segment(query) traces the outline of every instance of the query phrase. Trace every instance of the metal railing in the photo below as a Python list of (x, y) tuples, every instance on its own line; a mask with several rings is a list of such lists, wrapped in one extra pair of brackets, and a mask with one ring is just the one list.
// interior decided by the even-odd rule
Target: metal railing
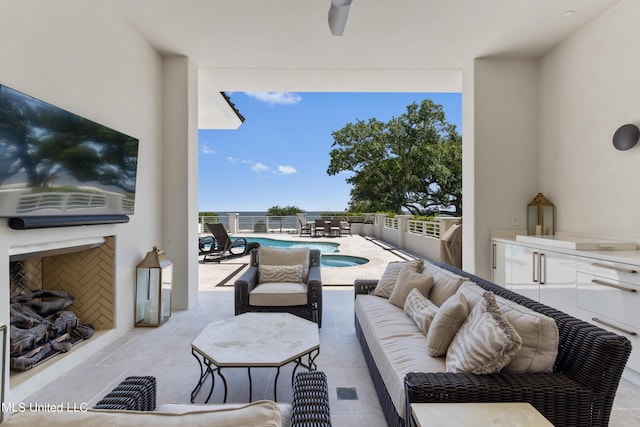
[[(237, 233), (297, 233), (299, 229), (299, 217), (294, 215), (292, 216), (274, 216), (260, 215), (256, 216), (242, 215), (238, 215), (235, 229)], [(206, 233), (205, 223), (222, 223), (228, 231), (231, 228), (229, 224), (229, 216), (225, 215), (217, 216), (199, 216), (198, 222), (201, 232)], [(337, 216), (341, 221), (356, 222), (361, 222), (364, 217)], [(319, 215), (305, 215), (305, 222), (312, 222), (316, 219), (323, 218)]]
[(428, 236), (438, 238), (440, 235), (440, 223), (436, 221), (429, 221), (409, 220), (407, 227), (409, 233), (420, 235)]

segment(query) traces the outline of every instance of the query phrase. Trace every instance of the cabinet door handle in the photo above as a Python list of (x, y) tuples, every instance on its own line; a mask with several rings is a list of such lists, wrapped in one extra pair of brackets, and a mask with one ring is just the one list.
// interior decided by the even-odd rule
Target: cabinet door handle
[(536, 251), (537, 252), (533, 252), (532, 275), (532, 281), (534, 282), (538, 282), (538, 280), (536, 276), (538, 260), (538, 252)]
[(496, 255), (497, 247), (496, 243), (493, 243), (492, 246), (492, 268), (495, 269), (497, 268), (496, 261)]
[(628, 292), (635, 293), (637, 292), (637, 290), (633, 288), (629, 288), (616, 284), (597, 279), (592, 279), (592, 283), (609, 287)]
[(546, 258), (544, 253), (540, 253), (539, 260), (539, 266), (540, 284), (545, 284), (546, 280)]
[(616, 326), (612, 324), (595, 317), (594, 318), (593, 316), (592, 321), (596, 322), (611, 328), (622, 333), (632, 336), (637, 336), (636, 332), (627, 330)]
[(597, 267), (608, 269), (609, 269), (620, 272), (633, 274), (638, 273), (638, 271), (633, 269), (630, 269), (622, 267), (604, 264), (595, 262), (591, 264), (592, 266)]

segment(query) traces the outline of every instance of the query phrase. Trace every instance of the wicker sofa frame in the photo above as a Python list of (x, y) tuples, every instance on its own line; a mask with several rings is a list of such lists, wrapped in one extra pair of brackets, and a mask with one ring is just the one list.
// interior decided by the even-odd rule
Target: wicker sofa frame
[(321, 252), (317, 249), (311, 249), (309, 252), (309, 270), (307, 283), (307, 304), (295, 306), (253, 306), (249, 304), (249, 293), (259, 284), (258, 261), (258, 249), (253, 249), (250, 253), (251, 255), (249, 267), (234, 284), (235, 304), (235, 316), (247, 312), (287, 312), (317, 323), (319, 328), (322, 326), (322, 292), (321, 269), (320, 263), (321, 259)]
[[(328, 392), (326, 375), (320, 371), (304, 371), (296, 374), (293, 386), (292, 415), (291, 427), (331, 427)], [(153, 411), (156, 407), (156, 379), (152, 376), (133, 376), (127, 378), (106, 395), (95, 405), (93, 409), (113, 409), (120, 410)]]
[[(405, 377), (406, 414), (411, 414), (409, 404), (423, 402), (529, 402), (552, 423), (559, 426), (607, 426), (617, 388), (631, 350), (631, 344), (628, 339), (583, 321), (444, 263), (436, 262), (438, 266), (467, 278), (487, 290), (554, 319), (559, 329), (559, 347), (553, 373), (532, 373), (514, 374), (504, 373), (485, 375), (437, 372), (410, 372)], [(356, 315), (355, 327), (383, 412), (389, 426), (405, 426), (405, 421), (397, 413), (373, 358)], [(356, 280), (354, 284), (354, 295), (371, 293), (378, 280)]]

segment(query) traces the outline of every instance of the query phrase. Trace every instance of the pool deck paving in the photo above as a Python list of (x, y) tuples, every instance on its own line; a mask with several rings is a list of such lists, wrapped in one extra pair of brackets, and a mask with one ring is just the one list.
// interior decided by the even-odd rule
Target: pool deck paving
[[(327, 242), (340, 244), (338, 254), (361, 257), (369, 259), (368, 263), (362, 265), (349, 267), (322, 267), (321, 275), (323, 285), (351, 285), (355, 279), (375, 279), (381, 276), (389, 262), (405, 260), (405, 256), (389, 249), (389, 245), (381, 242), (377, 244), (371, 238), (358, 235), (335, 237), (317, 238), (305, 236), (301, 237), (297, 235), (272, 233), (268, 234), (255, 234), (248, 236), (243, 234), (249, 241), (251, 236), (299, 242), (307, 241), (312, 243)], [(234, 281), (248, 266), (250, 255), (239, 257), (226, 258), (220, 263), (213, 261), (202, 262), (203, 257), (199, 256), (199, 281), (201, 290), (210, 289), (221, 284), (232, 286)]]

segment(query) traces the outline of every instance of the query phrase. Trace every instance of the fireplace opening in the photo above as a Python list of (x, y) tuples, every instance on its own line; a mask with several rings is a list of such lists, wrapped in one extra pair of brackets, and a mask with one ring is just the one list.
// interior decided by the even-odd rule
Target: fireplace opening
[(114, 239), (110, 235), (90, 245), (64, 247), (64, 243), (54, 250), (45, 248), (21, 253), (10, 258), (10, 354), (12, 374), (32, 369), (45, 361), (68, 352), (74, 345), (93, 336), (95, 330), (110, 329), (114, 328)]

